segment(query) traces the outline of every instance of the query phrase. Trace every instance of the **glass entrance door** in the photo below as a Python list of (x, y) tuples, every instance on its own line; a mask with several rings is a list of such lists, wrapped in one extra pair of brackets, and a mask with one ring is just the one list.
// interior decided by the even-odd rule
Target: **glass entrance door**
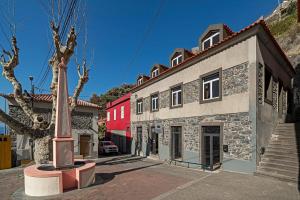
[(173, 126), (172, 128), (171, 126), (172, 142), (172, 159), (178, 159), (182, 158), (182, 127), (178, 126)]
[(141, 154), (142, 148), (142, 127), (137, 127), (137, 135), (136, 148), (136, 152), (137, 150), (136, 154), (139, 155)]
[(159, 141), (158, 134), (155, 130), (155, 127), (152, 127), (151, 130), (151, 135), (150, 146), (151, 154), (153, 155), (157, 155), (158, 153), (158, 149)]
[(204, 157), (203, 162), (204, 160), (206, 166), (209, 167), (210, 170), (212, 170), (220, 166), (220, 127), (218, 126), (203, 126), (202, 128), (203, 134), (204, 144), (203, 151), (204, 149), (204, 153), (203, 155)]

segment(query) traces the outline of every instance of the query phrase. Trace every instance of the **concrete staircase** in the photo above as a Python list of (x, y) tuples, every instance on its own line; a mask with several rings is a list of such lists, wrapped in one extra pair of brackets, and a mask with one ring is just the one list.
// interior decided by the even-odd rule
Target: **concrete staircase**
[(299, 140), (300, 134), (298, 126), (300, 130), (300, 124), (290, 123), (279, 123), (276, 128), (272, 135), (269, 145), (268, 145), (257, 170), (256, 174), (266, 176), (272, 177), (283, 180), (294, 182), (299, 182), (299, 166), (300, 164), (299, 160), (300, 144), (300, 138)]

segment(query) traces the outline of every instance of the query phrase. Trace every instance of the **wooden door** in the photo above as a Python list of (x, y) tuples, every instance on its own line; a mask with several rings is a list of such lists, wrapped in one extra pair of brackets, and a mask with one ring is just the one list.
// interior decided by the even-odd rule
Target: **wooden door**
[(80, 155), (83, 155), (83, 157), (90, 156), (90, 139), (91, 139), (90, 135), (80, 135)]

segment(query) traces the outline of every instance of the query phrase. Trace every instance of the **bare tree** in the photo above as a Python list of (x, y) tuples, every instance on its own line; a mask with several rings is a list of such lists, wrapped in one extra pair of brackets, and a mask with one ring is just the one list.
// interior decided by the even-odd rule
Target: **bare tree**
[[(74, 52), (77, 43), (76, 42), (77, 36), (75, 32), (75, 28), (71, 27), (67, 38), (64, 45), (60, 39), (59, 30), (60, 26), (56, 26), (54, 22), (51, 22), (51, 27), (55, 51), (49, 62), (52, 69), (52, 80), (51, 87), (53, 101), (52, 106), (52, 114), (50, 122), (43, 118), (43, 116), (33, 110), (23, 94), (22, 84), (17, 79), (14, 72), (19, 63), (19, 50), (17, 44), (17, 40), (14, 35), (11, 40), (12, 50), (10, 51), (4, 50), (0, 58), (0, 64), (3, 70), (2, 74), (12, 85), (14, 98), (17, 103), (32, 122), (32, 126), (29, 126), (22, 123), (13, 118), (0, 109), (0, 121), (6, 124), (18, 134), (23, 135), (29, 135), (34, 140), (35, 148), (34, 157), (36, 164), (40, 164), (48, 162), (50, 153), (49, 149), (49, 144), (54, 135), (55, 122), (56, 118), (57, 91), (58, 77), (58, 66), (63, 58), (66, 64), (68, 64)], [(70, 111), (74, 110), (77, 104), (77, 100), (84, 86), (88, 80), (88, 71), (85, 60), (82, 66), (78, 65), (78, 71), (79, 79), (73, 95), (71, 98), (71, 104)]]

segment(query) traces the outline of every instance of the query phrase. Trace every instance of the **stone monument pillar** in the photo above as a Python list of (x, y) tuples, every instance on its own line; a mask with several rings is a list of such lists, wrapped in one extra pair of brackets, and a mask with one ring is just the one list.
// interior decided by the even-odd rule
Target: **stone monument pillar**
[(69, 167), (73, 166), (74, 162), (74, 141), (72, 137), (71, 126), (71, 117), (70, 110), (68, 102), (69, 98), (68, 94), (67, 75), (66, 70), (67, 72), (67, 67), (63, 58), (62, 58), (61, 62), (58, 67), (59, 68), (58, 77), (57, 98), (56, 113), (56, 117), (55, 136), (53, 140), (53, 164), (55, 168), (62, 168)]

